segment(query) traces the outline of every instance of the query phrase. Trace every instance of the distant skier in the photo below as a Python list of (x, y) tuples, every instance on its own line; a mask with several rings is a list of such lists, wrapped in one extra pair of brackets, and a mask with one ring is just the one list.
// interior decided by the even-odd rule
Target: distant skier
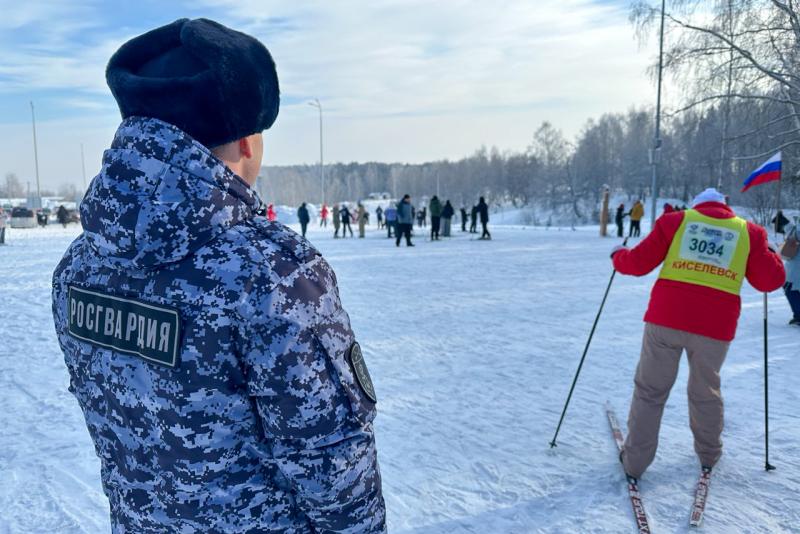
[(471, 210), (470, 215), (470, 228), (469, 233), (477, 233), (478, 206), (474, 205)]
[(786, 225), (790, 223), (790, 220), (786, 218), (782, 210), (778, 210), (776, 216), (773, 217), (771, 221), (776, 234), (785, 234), (785, 229)]
[(385, 225), (387, 230), (388, 238), (393, 238), (393, 231), (396, 235), (397, 231), (397, 209), (390, 204), (385, 211)]
[(332, 222), (335, 230), (334, 235), (335, 240), (340, 235), (338, 235), (341, 223), (341, 216), (339, 206), (338, 204), (334, 204), (332, 210)]
[(617, 237), (623, 237), (624, 233), (624, 218), (627, 217), (627, 213), (625, 213), (625, 208), (624, 204), (620, 204), (616, 211), (615, 217), (615, 221), (617, 228)]
[(447, 200), (442, 210), (443, 231), (442, 233), (444, 237), (451, 237), (451, 224), (455, 211), (450, 201)]
[(0, 207), (0, 245), (5, 244), (5, 238), (6, 222), (5, 213), (2, 207)]
[(63, 228), (66, 228), (69, 221), (69, 213), (67, 209), (66, 209), (64, 205), (59, 205), (56, 214), (57, 221), (61, 224)]
[(366, 210), (361, 202), (359, 202), (358, 205), (356, 218), (357, 220), (359, 234), (359, 238), (365, 238), (365, 227), (368, 221), (368, 214)]
[(414, 246), (411, 241), (411, 230), (413, 226), (413, 207), (411, 204), (411, 198), (407, 193), (397, 205), (397, 220), (396, 241), (396, 246), (400, 246), (401, 238), (405, 236), (407, 246)]
[(297, 211), (298, 218), (301, 228), (301, 234), (304, 238), (306, 236), (307, 228), (310, 221), (310, 216), (307, 205), (304, 201)]
[(273, 204), (269, 204), (267, 208), (267, 217), (268, 221), (273, 222), (277, 220), (277, 215)]
[(440, 226), (441, 222), (442, 208), (441, 202), (435, 194), (429, 202), (429, 206), (431, 221), (431, 235), (430, 233), (431, 240), (439, 240)]
[(477, 209), (480, 217), (480, 221), (482, 226), (482, 234), (479, 239), (487, 240), (491, 240), (491, 235), (488, 230), (489, 214), (488, 206), (485, 201), (484, 197), (480, 197)]
[(342, 229), (342, 236), (343, 238), (347, 236), (347, 232), (349, 229), (350, 236), (354, 238), (354, 234), (351, 225), (352, 215), (346, 203), (343, 203), (339, 211), (341, 221)]
[[(789, 322), (790, 325), (795, 325), (800, 326), (800, 251), (791, 258), (784, 258), (786, 274), (786, 280), (784, 286), (784, 292), (792, 312), (792, 318)], [(786, 239), (796, 241), (800, 240), (800, 232), (798, 232), (798, 224), (793, 224), (788, 227), (786, 235)]]
[(383, 208), (380, 206), (378, 206), (375, 211), (376, 215), (376, 222), (378, 229), (382, 229), (383, 227)]
[(36, 209), (36, 217), (38, 225), (42, 227), (46, 227), (48, 223), (48, 218), (49, 208), (46, 212), (45, 209)]
[(461, 221), (461, 229), (462, 233), (467, 231), (466, 227), (468, 215), (466, 209), (464, 205), (462, 205), (460, 209)]
[(327, 227), (327, 221), (329, 213), (329, 212), (328, 208), (326, 204), (323, 204), (320, 213), (320, 227)]
[(642, 204), (641, 200), (637, 200), (634, 204), (629, 214), (630, 218), (630, 224), (629, 237), (639, 237), (641, 229), (640, 226), (641, 220), (644, 216), (645, 213), (643, 204)]
[(659, 278), (653, 288), (645, 320), (644, 336), (628, 421), (628, 433), (621, 459), (628, 475), (638, 480), (654, 459), (663, 409), (677, 375), (682, 352), (686, 351), (690, 370), (688, 388), (690, 423), (694, 438), (694, 447), (702, 466), (711, 469), (722, 455), (723, 402), (720, 392), (720, 370), (735, 332), (741, 307), (740, 292), (745, 277), (757, 291), (769, 292), (781, 287), (785, 278), (784, 268), (779, 256), (769, 248), (765, 229), (738, 217), (724, 202), (724, 196), (712, 188), (695, 197), (690, 210), (666, 214), (659, 218), (653, 231), (632, 250), (617, 245), (612, 252), (613, 267), (622, 274), (643, 276), (662, 264)]

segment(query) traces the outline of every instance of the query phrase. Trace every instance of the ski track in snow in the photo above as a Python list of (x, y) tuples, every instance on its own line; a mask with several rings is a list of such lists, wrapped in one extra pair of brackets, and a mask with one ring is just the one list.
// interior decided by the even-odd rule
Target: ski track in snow
[[(640, 279), (617, 275), (555, 449), (548, 446), (611, 271), (608, 253), (618, 239), (598, 239), (595, 227), (570, 230), (494, 226), (492, 242), (476, 241), (456, 230), (453, 239), (432, 243), (419, 234), (414, 249), (396, 248), (383, 231), (369, 229), (367, 239), (334, 239), (312, 226), (309, 237), (332, 264), (339, 278), (342, 300), (364, 352), (380, 399), (376, 431), (390, 530), (394, 533), (555, 533), (634, 532), (633, 520), (614, 446), (603, 411), (604, 401), (611, 400), (624, 426), (641, 339), (643, 315), (655, 274)], [(53, 329), (50, 306), (50, 276), (56, 264), (78, 229), (8, 230), (8, 246), (0, 247), (0, 429), (0, 533), (108, 533), (108, 506), (100, 485), (99, 466), (78, 405), (67, 389), (68, 377)], [(726, 399), (725, 453), (712, 479), (703, 533), (800, 532), (800, 427), (797, 413), (800, 397), (796, 383), (800, 370), (800, 329), (787, 326), (788, 306), (780, 291), (770, 295), (770, 459), (778, 471), (764, 473), (762, 296), (746, 288), (739, 331), (723, 368), (723, 393)], [(686, 402), (686, 363), (666, 407), (657, 459), (642, 480), (643, 497), (654, 532), (689, 532), (688, 518), (699, 467), (693, 452)]]

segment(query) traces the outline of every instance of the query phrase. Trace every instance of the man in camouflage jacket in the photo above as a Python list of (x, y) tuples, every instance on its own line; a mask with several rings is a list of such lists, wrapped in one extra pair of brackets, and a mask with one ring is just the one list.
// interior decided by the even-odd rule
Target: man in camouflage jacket
[[(122, 533), (266, 532), (295, 533), (385, 533), (385, 513), (372, 424), (375, 416), (375, 392), (338, 294), (336, 278), (329, 265), (309, 243), (279, 223), (253, 215), (262, 204), (252, 186), (260, 166), (260, 131), (269, 127), (278, 113), (246, 114), (256, 122), (220, 124), (228, 133), (216, 138), (190, 117), (170, 116), (176, 106), (154, 107), (151, 117), (127, 114), (112, 74), (116, 67), (151, 74), (161, 83), (186, 51), (174, 52), (176, 40), (201, 58), (204, 47), (235, 43), (247, 39), (250, 68), (266, 96), (258, 105), (277, 98), (277, 78), (267, 50), (254, 39), (207, 20), (182, 20), (128, 42), (109, 63), (108, 78), (125, 117), (80, 207), (84, 232), (71, 244), (53, 276), (53, 308), (56, 330), (70, 376), (70, 390), (78, 400), (101, 463), (102, 484), (110, 503), (112, 531)], [(166, 63), (132, 61), (144, 39), (146, 53), (154, 53), (153, 39), (171, 46)], [(226, 86), (219, 93), (225, 105)], [(217, 157), (235, 152), (238, 158)]]

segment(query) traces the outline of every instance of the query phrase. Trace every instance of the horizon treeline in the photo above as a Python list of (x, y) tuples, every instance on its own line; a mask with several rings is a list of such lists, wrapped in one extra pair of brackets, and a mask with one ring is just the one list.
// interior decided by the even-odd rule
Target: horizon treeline
[[(459, 205), (473, 205), (481, 195), (493, 202), (507, 202), (520, 207), (535, 202), (554, 209), (568, 205), (582, 218), (581, 204), (600, 198), (605, 187), (634, 199), (650, 197), (652, 170), (649, 157), (654, 132), (654, 110), (642, 107), (623, 113), (609, 113), (588, 121), (574, 140), (568, 140), (555, 125), (545, 121), (536, 129), (526, 150), (515, 152), (483, 147), (471, 155), (458, 160), (443, 160), (417, 164), (366, 162), (325, 164), (325, 194), (327, 203), (362, 200), (375, 192), (397, 197), (407, 193), (416, 199), (436, 194)], [(723, 111), (720, 105), (688, 110), (666, 120), (662, 128), (659, 173), (659, 196), (689, 202), (693, 196), (706, 187), (718, 187), (739, 205), (756, 206), (777, 195), (773, 185), (762, 186), (743, 194), (739, 193), (744, 178), (794, 133), (779, 134), (790, 129), (790, 118), (772, 102), (741, 100), (729, 105), (727, 134), (723, 138)], [(302, 202), (319, 203), (321, 198), (320, 165), (266, 166), (257, 188), (266, 201), (278, 204), (298, 205)], [(784, 171), (782, 196), (785, 202), (800, 208), (797, 170), (798, 150), (791, 146), (784, 149)]]

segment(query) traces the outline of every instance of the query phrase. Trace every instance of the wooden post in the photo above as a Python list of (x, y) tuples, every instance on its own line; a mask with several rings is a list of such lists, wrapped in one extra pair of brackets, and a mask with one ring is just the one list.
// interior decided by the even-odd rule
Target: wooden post
[(609, 207), (609, 190), (606, 186), (603, 193), (602, 207), (600, 217), (600, 236), (603, 237), (607, 236), (607, 230)]

